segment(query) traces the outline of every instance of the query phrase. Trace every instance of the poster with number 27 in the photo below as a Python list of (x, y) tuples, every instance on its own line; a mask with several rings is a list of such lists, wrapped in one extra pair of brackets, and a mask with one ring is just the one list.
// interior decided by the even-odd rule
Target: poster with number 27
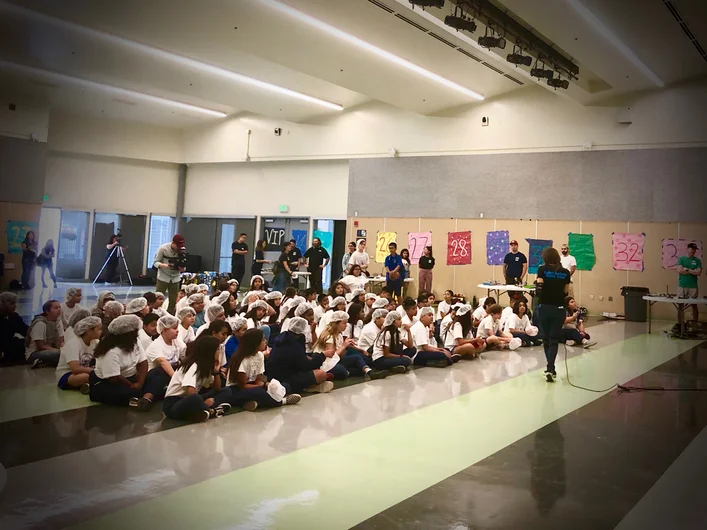
[(463, 232), (449, 232), (448, 235), (447, 258), (447, 265), (470, 265), (472, 258), (471, 235), (471, 231), (465, 231)]

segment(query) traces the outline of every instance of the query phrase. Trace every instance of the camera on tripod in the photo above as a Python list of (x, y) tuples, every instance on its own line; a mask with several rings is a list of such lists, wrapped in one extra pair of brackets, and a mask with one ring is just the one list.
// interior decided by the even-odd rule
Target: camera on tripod
[(187, 251), (186, 247), (182, 246), (177, 251), (177, 256), (173, 258), (168, 258), (170, 269), (175, 270), (182, 272), (186, 270), (187, 266)]

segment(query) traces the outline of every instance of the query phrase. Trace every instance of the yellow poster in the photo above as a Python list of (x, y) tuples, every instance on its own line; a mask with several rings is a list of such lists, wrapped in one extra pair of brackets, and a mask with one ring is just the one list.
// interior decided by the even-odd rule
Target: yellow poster
[(386, 257), (389, 255), (388, 246), (391, 242), (396, 242), (397, 232), (378, 232), (377, 235), (376, 246), (376, 250), (375, 261), (378, 263), (384, 263)]

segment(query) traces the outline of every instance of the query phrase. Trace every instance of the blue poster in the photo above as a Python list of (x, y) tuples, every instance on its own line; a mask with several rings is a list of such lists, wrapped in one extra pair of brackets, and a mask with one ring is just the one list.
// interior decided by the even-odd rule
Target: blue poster
[(509, 250), (509, 231), (492, 231), (487, 233), (487, 265), (503, 265), (504, 259)]
[(526, 240), (529, 244), (528, 267), (528, 274), (537, 274), (539, 266), (543, 265), (542, 254), (544, 249), (553, 245), (553, 240), (548, 240), (534, 239), (526, 238)]
[(296, 246), (303, 254), (307, 249), (307, 240), (308, 230), (292, 230), (292, 237), (296, 242)]
[[(22, 252), (21, 244), (25, 239), (27, 232), (32, 231), (37, 235), (38, 229), (38, 222), (18, 221), (7, 221), (6, 226), (6, 232), (8, 243), (8, 254), (21, 254)], [(36, 236), (34, 241), (38, 241)]]

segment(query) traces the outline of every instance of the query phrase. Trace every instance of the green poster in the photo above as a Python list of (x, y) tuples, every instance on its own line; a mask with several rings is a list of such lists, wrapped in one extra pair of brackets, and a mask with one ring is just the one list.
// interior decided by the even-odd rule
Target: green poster
[(577, 270), (584, 270), (591, 271), (596, 263), (596, 259), (592, 234), (586, 234), (568, 233), (568, 247), (569, 245), (571, 255), (574, 256), (577, 262)]

